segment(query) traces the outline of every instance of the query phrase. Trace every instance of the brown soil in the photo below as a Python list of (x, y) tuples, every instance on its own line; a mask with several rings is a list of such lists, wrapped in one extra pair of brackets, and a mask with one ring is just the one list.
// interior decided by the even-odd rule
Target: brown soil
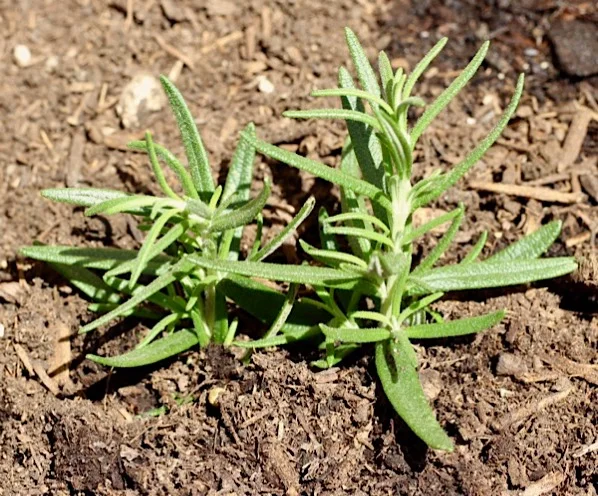
[[(114, 105), (128, 81), (140, 71), (169, 74), (177, 59), (163, 47), (165, 42), (191, 59), (176, 81), (198, 119), (216, 174), (227, 166), (239, 129), (254, 120), (260, 137), (335, 165), (342, 145), (343, 126), (335, 123), (299, 123), (281, 118), (282, 110), (320, 105), (307, 96), (311, 89), (334, 86), (336, 67), (348, 61), (342, 29), (346, 24), (357, 31), (373, 59), (378, 49), (388, 50), (396, 65), (412, 66), (439, 37), (447, 34), (452, 41), (420, 88), (421, 95), (431, 99), (488, 36), (494, 40), (490, 59), (462, 97), (445, 112), (426, 135), (418, 152), (419, 174), (455, 163), (487, 130), (506, 101), (519, 70), (528, 72), (527, 88), (517, 119), (469, 178), (510, 184), (543, 179), (558, 171), (553, 152), (560, 149), (579, 104), (597, 111), (596, 79), (566, 80), (554, 65), (546, 33), (555, 19), (598, 20), (593, 2), (524, 1), (519, 2), (344, 0), (318, 1), (179, 1), (166, 0), (94, 2), (87, 0), (0, 2), (0, 112), (0, 322), (4, 330), (0, 345), (0, 495), (72, 494), (185, 495), (219, 494), (596, 495), (598, 482), (597, 362), (598, 321), (597, 268), (591, 249), (598, 209), (590, 191), (583, 202), (569, 206), (471, 189), (464, 180), (434, 206), (446, 209), (462, 201), (468, 206), (466, 223), (451, 258), (460, 258), (482, 230), (490, 230), (486, 254), (555, 217), (564, 220), (564, 232), (551, 254), (575, 254), (584, 264), (578, 275), (531, 287), (454, 296), (437, 306), (449, 318), (505, 307), (509, 315), (502, 324), (476, 337), (430, 343), (419, 348), (423, 378), (439, 418), (457, 445), (453, 454), (428, 451), (397, 418), (381, 393), (368, 352), (324, 373), (309, 369), (310, 350), (280, 350), (254, 354), (246, 367), (231, 353), (215, 348), (189, 353), (160, 367), (112, 372), (84, 360), (85, 352), (115, 353), (130, 346), (136, 322), (128, 320), (104, 333), (71, 340), (73, 360), (63, 372), (46, 376), (63, 337), (91, 319), (84, 299), (47, 268), (18, 258), (17, 250), (39, 238), (47, 243), (128, 246), (140, 241), (135, 225), (128, 218), (86, 219), (78, 209), (48, 203), (38, 195), (41, 188), (76, 184), (111, 187), (133, 192), (155, 189), (145, 157), (121, 150), (128, 139), (148, 128), (177, 154), (183, 152), (167, 109), (146, 116), (139, 129), (122, 130)], [(257, 175), (272, 174), (276, 187), (266, 223), (272, 233), (309, 194), (334, 208), (336, 201), (327, 184), (264, 161)], [(587, 130), (575, 167), (595, 175), (598, 126), (594, 120)], [(17, 43), (30, 47), (33, 64), (20, 68), (11, 57)], [(564, 192), (579, 185), (579, 175), (573, 173), (547, 185)], [(270, 95), (259, 91), (256, 77), (264, 74), (276, 88)], [(224, 388), (215, 407), (206, 399), (216, 388)], [(298, 256), (291, 245), (275, 257), (293, 259)], [(146, 415), (162, 407), (160, 416)]]

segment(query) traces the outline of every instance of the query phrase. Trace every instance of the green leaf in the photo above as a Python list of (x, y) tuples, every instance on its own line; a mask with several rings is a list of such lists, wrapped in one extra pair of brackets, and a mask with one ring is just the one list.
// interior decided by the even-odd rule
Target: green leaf
[(180, 279), (182, 274), (189, 272), (192, 267), (191, 263), (186, 259), (181, 259), (167, 272), (154, 280), (146, 286), (142, 286), (136, 290), (131, 298), (115, 309), (81, 328), (79, 333), (86, 333), (99, 327), (122, 315), (129, 310), (148, 299), (152, 295), (158, 292), (170, 284)]
[(326, 230), (328, 233), (340, 235), (351, 236), (368, 239), (379, 243), (392, 249), (394, 246), (390, 238), (382, 234), (362, 228), (339, 226), (326, 226)]
[[(90, 269), (109, 270), (125, 262), (133, 261), (137, 257), (138, 252), (134, 250), (126, 250), (115, 248), (80, 248), (69, 246), (30, 246), (21, 249), (20, 252), (23, 256), (42, 261), (67, 265), (85, 267)], [(149, 263), (144, 272), (152, 274), (166, 262), (172, 259), (166, 256), (155, 257), (154, 263)]]
[(407, 100), (410, 96), (413, 88), (421, 76), (430, 64), (442, 50), (448, 41), (448, 38), (444, 37), (437, 42), (434, 46), (415, 67), (407, 79), (403, 88), (402, 100)]
[(276, 281), (281, 281), (301, 284), (320, 285), (349, 289), (353, 288), (359, 281), (360, 277), (352, 273), (330, 268), (301, 265), (294, 266), (285, 264), (278, 264), (261, 262), (221, 260), (206, 258), (191, 254), (187, 259), (192, 263), (202, 268), (224, 273), (230, 273), (248, 277), (254, 277)]
[(55, 263), (50, 264), (55, 270), (69, 281), (69, 282), (83, 293), (92, 299), (99, 302), (118, 303), (121, 297), (113, 291), (102, 279), (92, 272), (87, 269), (82, 267)]
[(118, 356), (110, 357), (104, 357), (91, 354), (86, 355), (87, 358), (97, 363), (110, 367), (127, 368), (144, 366), (158, 362), (179, 354), (189, 349), (198, 344), (198, 339), (196, 333), (186, 329), (183, 329), (151, 343), (141, 348), (137, 348), (127, 353)]
[[(156, 143), (153, 143), (154, 150), (156, 154), (157, 158), (164, 160), (166, 164), (177, 176), (186, 195), (190, 198), (198, 199), (199, 197), (198, 192), (196, 190), (191, 177), (185, 168), (176, 157), (166, 148)], [(144, 141), (132, 141), (127, 144), (127, 147), (133, 150), (149, 152), (149, 145)]]
[[(129, 198), (130, 194), (114, 190), (91, 188), (54, 188), (52, 189), (46, 189), (41, 191), (41, 195), (46, 198), (59, 202), (80, 206), (89, 207), (111, 200)], [(143, 213), (140, 208), (135, 214)]]
[[(364, 179), (385, 192), (383, 159), (383, 155), (380, 143), (372, 128), (368, 128), (363, 124), (353, 121), (347, 121), (347, 126), (350, 138), (349, 144), (352, 149)], [(353, 80), (346, 68), (342, 67), (339, 69), (338, 82), (339, 86), (344, 90), (355, 90)], [(343, 108), (349, 110), (364, 112), (363, 106), (361, 102), (357, 97), (346, 96), (341, 98)], [(382, 220), (386, 220), (387, 214), (379, 205), (374, 205), (374, 211)], [(341, 166), (341, 170), (345, 171), (346, 167)], [(352, 175), (357, 177), (357, 173)]]
[(379, 131), (381, 130), (378, 121), (373, 117), (363, 112), (343, 109), (311, 109), (309, 110), (291, 110), (283, 112), (283, 116), (288, 118), (303, 119), (338, 119), (357, 122), (365, 124)]
[(315, 205), (315, 199), (313, 196), (308, 198), (308, 199), (294, 218), (275, 236), (263, 247), (254, 254), (249, 257), (249, 260), (254, 261), (261, 261), (279, 248), (284, 242), (289, 237), (296, 231), (298, 227), (309, 215)]
[(156, 197), (141, 195), (134, 195), (122, 198), (115, 198), (99, 203), (87, 208), (85, 212), (85, 216), (90, 216), (102, 214), (107, 215), (111, 215), (117, 213), (129, 213), (134, 214), (147, 207), (152, 207), (161, 199)]
[(328, 181), (351, 190), (358, 194), (362, 194), (379, 203), (388, 210), (391, 208), (390, 201), (380, 189), (365, 181), (356, 178), (323, 164), (298, 155), (267, 143), (257, 139), (251, 135), (243, 134), (243, 138), (252, 143), (259, 152), (269, 157), (297, 168), (303, 170)]
[(317, 97), (343, 96), (359, 98), (373, 103), (381, 107), (390, 114), (393, 114), (393, 109), (380, 97), (366, 91), (353, 88), (348, 88), (342, 87), (340, 88), (317, 90), (312, 91), (312, 96)]
[(329, 214), (324, 207), (321, 207), (319, 211), (318, 218), (321, 229), (320, 227), (319, 231), (320, 243), (323, 249), (333, 251), (340, 251), (340, 247), (339, 247), (335, 237), (333, 234), (326, 233), (322, 226), (326, 223), (329, 218)]
[[(229, 167), (221, 201), (221, 205), (230, 200), (234, 203), (238, 202), (241, 203), (249, 201), (251, 184), (253, 176), (254, 166), (256, 151), (254, 146), (246, 140), (240, 139)], [(232, 260), (237, 260), (239, 256), (241, 239), (243, 234), (244, 226), (240, 226), (234, 230), (229, 244), (227, 257)], [(255, 137), (255, 127), (253, 123), (249, 123), (244, 129), (244, 133)]]
[(523, 260), (515, 260), (500, 262), (482, 262), (474, 264), (454, 265), (432, 269), (416, 277), (410, 275), (409, 280), (415, 286), (411, 294), (418, 294), (437, 291), (450, 291), (499, 287), (520, 284), (557, 277), (573, 272), (578, 267), (573, 257), (558, 257), (558, 258)]
[(345, 28), (345, 35), (347, 44), (361, 85), (364, 90), (378, 97), (381, 96), (380, 88), (376, 76), (375, 72), (371, 65), (363, 48), (354, 32), (350, 28)]
[(414, 315), (428, 308), (430, 304), (442, 297), (445, 294), (441, 292), (437, 292), (430, 295), (428, 295), (411, 303), (408, 307), (402, 310), (397, 318), (397, 324), (399, 325)]
[(186, 103), (183, 97), (177, 88), (165, 76), (161, 76), (160, 80), (168, 99), (179, 128), (195, 189), (199, 192), (202, 199), (207, 200), (214, 190), (214, 183), (211, 174), (211, 170), (207, 154), (194, 120)]
[(324, 324), (320, 324), (320, 327), (327, 338), (340, 342), (349, 343), (374, 343), (389, 339), (391, 334), (389, 330), (382, 328), (341, 328), (331, 327)]
[(333, 223), (349, 221), (354, 220), (359, 220), (365, 223), (370, 223), (381, 229), (384, 234), (390, 234), (390, 230), (385, 223), (376, 217), (371, 215), (360, 212), (346, 212), (329, 217), (322, 223), (325, 225), (329, 225)]
[(490, 132), (474, 149), (463, 161), (458, 164), (448, 173), (435, 179), (436, 186), (430, 191), (417, 197), (412, 204), (412, 211), (424, 205), (437, 198), (445, 191), (456, 183), (463, 175), (469, 171), (494, 143), (502, 133), (516, 109), (523, 90), (524, 82), (524, 75), (520, 74), (515, 92), (507, 108), (504, 112), (500, 120)]
[(368, 268), (367, 263), (361, 259), (351, 254), (342, 252), (317, 249), (306, 242), (300, 239), (299, 242), (303, 250), (312, 258), (320, 262), (337, 268), (344, 263), (353, 265), (364, 270)]
[(167, 182), (165, 176), (158, 159), (150, 131), (145, 133), (145, 139), (151, 166), (157, 181), (165, 195), (176, 200), (180, 200), (180, 198), (172, 189)]
[(177, 323), (183, 316), (183, 314), (177, 313), (173, 313), (167, 315), (161, 319), (152, 327), (148, 333), (141, 342), (137, 345), (137, 349), (145, 347), (155, 340), (156, 337), (167, 328)]
[(453, 451), (453, 443), (436, 419), (434, 413), (427, 400), (423, 391), (416, 368), (412, 366), (407, 350), (403, 349), (397, 345), (396, 350), (390, 341), (376, 343), (375, 357), (377, 372), (386, 395), (396, 412), (419, 438), (432, 448), (448, 451)]
[(298, 284), (291, 284), (284, 301), (274, 321), (264, 336), (264, 339), (272, 338), (279, 334), (279, 333), (284, 326), (293, 308), (298, 292)]
[[(147, 272), (155, 273), (167, 263), (174, 259), (165, 255), (159, 255), (164, 251), (186, 232), (189, 223), (183, 222), (173, 225), (156, 243), (152, 245), (147, 256), (147, 262), (143, 264), (142, 273)], [(126, 273), (132, 271), (136, 267), (137, 261), (137, 257), (135, 259), (124, 261), (110, 270), (104, 275), (104, 279)]]
[[(236, 196), (240, 202), (249, 200), (251, 182), (253, 174), (255, 155), (255, 149), (248, 140), (239, 140), (228, 171), (223, 193), (222, 198), (224, 200), (232, 196)], [(255, 136), (255, 127), (252, 122), (244, 128), (243, 133), (247, 135), (251, 135)]]
[(382, 84), (382, 91), (387, 101), (391, 101), (391, 94), (394, 74), (392, 68), (391, 63), (387, 55), (384, 51), (380, 51), (378, 58), (378, 67)]
[(463, 220), (464, 212), (464, 208), (463, 204), (460, 204), (456, 211), (457, 212), (449, 228), (436, 245), (420, 263), (412, 273), (413, 277), (431, 268), (439, 259), (446, 250), (456, 235)]
[(518, 241), (510, 245), (501, 251), (488, 258), (485, 262), (499, 262), (522, 259), (532, 259), (537, 258), (548, 250), (560, 233), (562, 224), (559, 220), (548, 223), (537, 230)]
[(478, 258), (482, 251), (484, 247), (487, 240), (488, 232), (484, 231), (476, 243), (472, 248), (469, 253), (465, 256), (461, 262), (461, 264), (465, 264), (472, 263)]
[(465, 335), (480, 332), (493, 326), (499, 322), (504, 318), (505, 311), (498, 311), (493, 313), (481, 316), (460, 319), (447, 322), (439, 323), (416, 325), (405, 328), (405, 331), (410, 339), (430, 339), (450, 337)]
[[(286, 299), (285, 295), (258, 282), (244, 277), (230, 275), (218, 283), (218, 289), (245, 311), (267, 325), (271, 325), (275, 320)], [(315, 326), (320, 322), (330, 320), (331, 314), (319, 307), (301, 299), (294, 303), (293, 308), (282, 329), (285, 334), (294, 332), (303, 333)]]
[(457, 208), (445, 214), (441, 215), (418, 227), (413, 229), (407, 233), (405, 235), (402, 240), (403, 244), (411, 243), (421, 236), (439, 226), (453, 219), (463, 213), (462, 209)]
[(156, 242), (166, 224), (178, 213), (176, 210), (170, 210), (162, 214), (154, 223), (149, 231), (136, 259), (132, 272), (130, 283), (131, 286), (137, 282), (143, 271), (151, 259), (151, 255), (155, 253), (157, 256), (158, 252), (155, 249)]
[[(369, 215), (369, 211), (363, 197), (357, 195), (352, 191), (346, 188), (340, 187), (342, 211), (346, 213), (356, 213), (365, 215)], [(343, 151), (343, 156), (341, 162), (341, 171), (354, 177), (359, 177), (360, 172), (358, 162), (350, 140), (348, 138)], [(370, 257), (372, 249), (372, 245), (369, 240), (361, 237), (357, 238), (352, 236), (348, 238), (350, 249), (355, 255), (367, 261)], [(364, 229), (372, 230), (372, 223), (356, 220), (351, 221), (352, 227)], [(386, 211), (378, 207), (377, 211), (381, 209), (384, 214), (384, 218), (388, 218)], [(334, 236), (332, 233), (328, 236)]]
[(223, 344), (227, 336), (229, 329), (228, 312), (225, 294), (215, 288), (215, 317), (213, 337), (214, 342), (218, 344)]
[[(474, 75), (484, 59), (489, 47), (489, 43), (487, 40), (481, 47), (471, 61), (462, 72), (437, 98), (426, 110), (422, 116), (418, 119), (411, 132), (411, 141), (413, 147), (421, 135), (435, 118), (450, 102), (460, 91)], [(415, 80), (411, 81), (414, 85)], [(437, 45), (431, 53), (436, 49)], [(426, 60), (425, 57), (422, 62)]]
[(250, 349), (267, 348), (278, 346), (281, 346), (311, 339), (318, 336), (321, 336), (321, 332), (319, 327), (316, 325), (309, 328), (287, 332), (283, 335), (277, 335), (269, 338), (250, 341), (235, 341), (232, 345), (242, 348)]
[(254, 220), (263, 209), (269, 197), (271, 188), (270, 181), (266, 178), (263, 189), (258, 196), (244, 205), (230, 212), (224, 212), (212, 220), (209, 227), (209, 232), (219, 232), (247, 225)]

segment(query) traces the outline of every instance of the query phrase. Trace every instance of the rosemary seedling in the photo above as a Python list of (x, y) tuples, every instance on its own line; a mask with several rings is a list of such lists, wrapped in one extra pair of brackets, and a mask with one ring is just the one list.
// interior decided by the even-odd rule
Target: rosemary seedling
[[(150, 364), (177, 354), (196, 345), (205, 346), (210, 343), (231, 345), (237, 329), (237, 320), (229, 322), (226, 298), (227, 292), (242, 291), (248, 285), (255, 289), (267, 289), (256, 283), (234, 275), (229, 278), (215, 267), (200, 267), (192, 261), (197, 255), (213, 261), (239, 260), (240, 242), (245, 226), (256, 220), (261, 233), (261, 213), (270, 195), (270, 182), (266, 180), (260, 193), (250, 200), (250, 192), (256, 148), (247, 139), (240, 141), (232, 160), (224, 186), (215, 186), (205, 148), (189, 110), (178, 89), (166, 78), (162, 76), (161, 81), (180, 131), (188, 163), (187, 168), (166, 148), (154, 142), (150, 133), (146, 133), (145, 140), (129, 143), (131, 149), (146, 152), (157, 181), (164, 196), (132, 195), (117, 191), (91, 188), (65, 188), (44, 190), (41, 195), (52, 200), (85, 207), (86, 215), (132, 214), (143, 219), (140, 227), (148, 233), (140, 250), (125, 250), (113, 248), (80, 248), (65, 246), (30, 246), (20, 250), (23, 255), (49, 263), (83, 293), (95, 301), (88, 308), (104, 315), (81, 328), (82, 334), (91, 331), (118, 318), (133, 315), (155, 321), (153, 325), (134, 350), (116, 357), (87, 356), (93, 360), (107, 366), (130, 367)], [(257, 237), (248, 259), (255, 265), (276, 250), (308, 215), (315, 204), (311, 198), (291, 222), (267, 244), (260, 246), (261, 235)], [(180, 183), (179, 192), (175, 191), (167, 182), (162, 163), (173, 171)], [(246, 135), (254, 135), (254, 128), (251, 123), (243, 130)], [(282, 329), (285, 321), (281, 317), (277, 326)], [(277, 294), (274, 301), (281, 305), (281, 296)]]
[[(308, 301), (325, 313), (304, 321), (307, 327), (296, 329), (288, 327), (282, 332), (253, 342), (237, 344), (254, 348), (289, 343), (300, 339), (315, 338), (325, 356), (314, 364), (321, 367), (332, 367), (354, 350), (367, 343), (374, 344), (376, 368), (385, 393), (396, 411), (415, 433), (432, 448), (452, 451), (453, 443), (438, 422), (424, 394), (418, 375), (418, 358), (410, 341), (462, 335), (479, 332), (498, 323), (505, 316), (503, 311), (448, 322), (429, 307), (447, 292), (515, 285), (561, 276), (576, 270), (576, 264), (573, 258), (539, 258), (552, 244), (560, 232), (561, 224), (555, 221), (483, 261), (478, 260), (486, 241), (485, 233), (459, 264), (438, 267), (437, 263), (449, 247), (464, 217), (463, 205), (421, 226), (414, 226), (412, 220), (416, 211), (438, 198), (461, 178), (483, 155), (497, 139), (515, 111), (523, 89), (523, 74), (519, 77), (513, 97), (495, 127), (461, 162), (449, 171), (438, 171), (419, 181), (413, 182), (413, 154), (417, 141), (431, 123), (473, 76), (485, 57), (489, 43), (484, 44), (460, 75), (429, 105), (412, 93), (419, 78), (447, 42), (441, 39), (410, 74), (393, 70), (386, 54), (381, 52), (378, 59), (379, 73), (377, 77), (354, 33), (347, 28), (346, 37), (360, 86), (343, 66), (339, 72), (339, 88), (314, 91), (313, 96), (340, 96), (342, 108), (290, 111), (285, 115), (295, 118), (337, 118), (347, 121), (348, 134), (339, 170), (263, 142), (252, 133), (245, 132), (243, 138), (261, 153), (338, 185), (341, 192), (342, 212), (334, 215), (320, 211), (321, 247), (317, 248), (302, 242), (301, 246), (320, 266), (291, 266), (266, 264), (258, 268), (241, 262), (200, 259), (193, 260), (205, 269), (224, 270), (248, 277), (257, 276), (275, 280), (311, 284), (318, 298)], [(413, 260), (414, 244), (425, 234), (444, 223), (450, 223), (447, 231), (425, 258), (417, 263)], [(259, 316), (261, 307), (254, 304), (258, 297), (234, 294), (241, 306)], [(413, 106), (426, 108), (413, 125), (408, 124), (408, 109)], [(338, 237), (345, 237), (350, 251), (343, 250)]]

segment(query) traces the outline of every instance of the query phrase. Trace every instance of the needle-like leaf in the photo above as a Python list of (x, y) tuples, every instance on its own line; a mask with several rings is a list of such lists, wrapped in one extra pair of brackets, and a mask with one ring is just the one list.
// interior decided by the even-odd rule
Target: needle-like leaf
[(171, 108), (178, 125), (188, 161), (189, 167), (195, 188), (198, 192), (203, 200), (207, 200), (214, 190), (214, 185), (211, 173), (208, 157), (194, 120), (184, 99), (178, 89), (165, 76), (161, 76), (160, 80), (170, 103)]
[(447, 322), (439, 323), (416, 325), (408, 327), (405, 330), (409, 339), (433, 339), (458, 336), (480, 332), (493, 326), (499, 322), (504, 318), (505, 313), (503, 310), (485, 315), (455, 320)]
[(92, 354), (85, 355), (87, 358), (97, 363), (110, 367), (128, 368), (149, 365), (177, 355), (199, 344), (196, 332), (184, 329), (154, 341), (146, 346), (139, 347), (127, 353), (118, 356), (110, 357), (104, 357)]
[(411, 362), (406, 348), (401, 342), (394, 344), (388, 340), (376, 344), (375, 357), (377, 372), (386, 395), (397, 413), (413, 431), (420, 438), (428, 445), (433, 448), (448, 451), (453, 451), (453, 443), (437, 421), (423, 391), (416, 369)]
[(437, 291), (448, 291), (489, 288), (523, 284), (530, 282), (558, 277), (569, 273), (575, 270), (577, 266), (574, 258), (564, 257), (524, 260), (515, 260), (500, 262), (483, 262), (472, 264), (448, 266), (432, 269), (417, 276), (410, 276), (410, 282), (414, 284), (413, 293), (418, 294)]

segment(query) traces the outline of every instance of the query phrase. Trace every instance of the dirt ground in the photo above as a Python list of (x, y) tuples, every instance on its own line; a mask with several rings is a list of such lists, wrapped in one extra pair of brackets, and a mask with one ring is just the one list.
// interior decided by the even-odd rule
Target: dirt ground
[[(597, 262), (592, 248), (598, 227), (598, 76), (575, 74), (575, 56), (558, 61), (572, 33), (598, 33), (598, 10), (594, 2), (515, 1), (261, 0), (128, 0), (0, 1), (0, 495), (254, 495), (597, 495), (598, 450), (598, 303)], [(84, 359), (85, 353), (113, 354), (129, 348), (141, 323), (131, 320), (84, 338), (75, 336), (78, 327), (92, 318), (84, 299), (48, 268), (17, 257), (18, 248), (33, 242), (126, 247), (140, 242), (139, 231), (127, 216), (86, 219), (80, 210), (46, 201), (38, 195), (41, 188), (69, 185), (111, 187), (132, 192), (157, 191), (144, 156), (125, 151), (124, 144), (147, 129), (179, 155), (183, 154), (169, 110), (140, 109), (139, 122), (124, 129), (116, 107), (125, 86), (139, 73), (170, 74), (190, 103), (217, 173), (226, 169), (240, 128), (252, 120), (263, 139), (333, 165), (338, 162), (345, 129), (341, 123), (293, 122), (280, 116), (284, 110), (322, 105), (308, 96), (311, 89), (335, 86), (337, 66), (350, 63), (341, 30), (348, 25), (357, 32), (372, 59), (381, 48), (388, 51), (395, 66), (411, 67), (443, 35), (452, 41), (417, 88), (428, 101), (461, 69), (484, 39), (492, 39), (491, 55), (471, 84), (427, 132), (417, 152), (417, 175), (456, 163), (487, 131), (505, 106), (519, 71), (527, 72), (527, 84), (520, 108), (504, 135), (472, 173), (433, 206), (442, 210), (466, 203), (466, 222), (448, 261), (459, 258), (484, 229), (490, 232), (485, 255), (554, 218), (564, 221), (563, 233), (550, 253), (577, 255), (582, 269), (573, 276), (527, 287), (451, 296), (436, 307), (449, 318), (506, 307), (509, 315), (500, 325), (478, 336), (430, 343), (418, 348), (424, 381), (440, 421), (457, 445), (453, 454), (428, 451), (395, 416), (376, 381), (373, 363), (366, 352), (337, 368), (320, 373), (310, 368), (311, 350), (278, 350), (256, 353), (246, 367), (232, 353), (216, 348), (190, 352), (159, 367), (111, 372)], [(272, 175), (275, 185), (265, 222), (272, 235), (309, 194), (335, 209), (338, 198), (327, 184), (268, 161), (260, 161), (257, 180)], [(274, 259), (295, 261), (299, 255), (290, 243)], [(206, 399), (215, 387), (225, 388), (216, 407)], [(55, 368), (66, 347), (73, 357), (67, 367)], [(16, 45), (27, 45), (31, 58), (15, 58)], [(315, 237), (313, 218), (300, 234)], [(247, 319), (241, 332), (256, 332), (256, 324)], [(418, 251), (421, 255), (436, 242), (432, 235)], [(581, 23), (582, 28), (561, 29), (561, 23)], [(592, 50), (584, 44), (573, 55)]]

